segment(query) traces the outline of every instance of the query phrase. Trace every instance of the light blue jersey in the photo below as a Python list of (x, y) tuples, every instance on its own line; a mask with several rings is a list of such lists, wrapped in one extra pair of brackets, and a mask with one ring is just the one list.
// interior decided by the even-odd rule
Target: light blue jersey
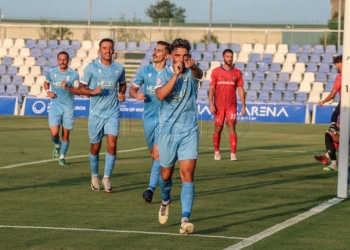
[(84, 75), (80, 82), (87, 85), (89, 89), (95, 89), (98, 85), (102, 90), (101, 94), (90, 96), (90, 115), (96, 116), (100, 118), (108, 118), (112, 116), (119, 117), (119, 101), (118, 97), (119, 87), (119, 83), (121, 84), (125, 83), (125, 69), (119, 63), (113, 62), (108, 66), (103, 65), (100, 61), (100, 58), (88, 64), (84, 71)]
[(155, 89), (157, 76), (159, 72), (154, 67), (154, 63), (151, 64), (144, 67), (137, 73), (136, 78), (133, 84), (140, 88), (144, 83), (144, 92), (146, 99), (144, 102), (143, 121), (150, 126), (157, 125), (158, 123), (158, 115), (160, 103), (158, 99), (155, 94)]
[(60, 71), (59, 67), (55, 67), (50, 69), (47, 74), (46, 78), (46, 82), (50, 83), (51, 88), (51, 92), (56, 93), (56, 98), (51, 99), (50, 109), (50, 113), (53, 112), (58, 113), (56, 114), (71, 113), (74, 117), (74, 94), (72, 94), (67, 90), (62, 87), (62, 81), (65, 81), (70, 87), (74, 87), (74, 81), (79, 81), (79, 77), (78, 73), (74, 70), (69, 67), (67, 71), (63, 72)]
[[(175, 85), (171, 93), (161, 102), (159, 119), (160, 123), (160, 132), (164, 132), (170, 134), (179, 134), (196, 130), (198, 129), (197, 120), (197, 107), (196, 103), (199, 80), (194, 78), (190, 69), (186, 69), (182, 76), (178, 77)], [(169, 66), (159, 73), (156, 82), (156, 88), (160, 87), (167, 83), (174, 74), (172, 66)]]

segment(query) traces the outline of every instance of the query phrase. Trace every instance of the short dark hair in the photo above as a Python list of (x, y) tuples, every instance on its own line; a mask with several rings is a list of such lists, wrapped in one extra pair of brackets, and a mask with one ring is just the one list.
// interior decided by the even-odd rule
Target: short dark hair
[(159, 41), (156, 43), (164, 46), (165, 46), (166, 53), (169, 54), (171, 53), (171, 45), (167, 42), (163, 41)]
[(228, 53), (227, 52), (232, 54), (233, 56), (233, 51), (230, 49), (225, 49), (223, 52), (223, 56), (226, 54), (224, 53)]
[(67, 59), (69, 59), (69, 55), (66, 51), (62, 51), (58, 53), (57, 55), (57, 59), (58, 59), (59, 55), (63, 54), (67, 56)]
[(342, 63), (342, 55), (339, 55), (333, 58), (333, 62), (334, 64), (338, 63)]
[(191, 49), (191, 46), (188, 40), (182, 39), (183, 38), (178, 38), (174, 40), (171, 45), (171, 51), (172, 51), (177, 48), (184, 48), (188, 50), (189, 53)]
[(106, 38), (102, 39), (99, 43), (99, 48), (100, 48), (102, 43), (104, 42), (108, 42), (112, 43), (113, 49), (114, 47), (114, 41), (112, 39), (108, 38)]

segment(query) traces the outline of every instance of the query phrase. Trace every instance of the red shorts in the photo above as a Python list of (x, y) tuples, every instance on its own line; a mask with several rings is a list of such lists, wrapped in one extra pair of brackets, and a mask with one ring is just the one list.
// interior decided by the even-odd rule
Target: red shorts
[(334, 141), (333, 145), (334, 144), (335, 149), (336, 151), (339, 147), (339, 143), (335, 143)]
[(215, 125), (220, 126), (222, 126), (224, 123), (224, 121), (232, 123), (236, 123), (237, 113), (237, 107), (230, 109), (223, 109), (217, 110), (214, 114), (214, 121)]

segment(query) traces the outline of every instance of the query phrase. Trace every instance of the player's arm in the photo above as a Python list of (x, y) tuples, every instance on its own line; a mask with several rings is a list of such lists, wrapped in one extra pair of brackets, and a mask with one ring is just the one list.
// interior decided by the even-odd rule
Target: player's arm
[(237, 89), (238, 89), (238, 93), (240, 97), (241, 103), (241, 115), (244, 116), (245, 116), (246, 112), (245, 98), (244, 91), (243, 87), (242, 86), (238, 86)]
[(209, 107), (210, 111), (212, 114), (216, 112), (216, 109), (214, 104), (215, 100), (214, 97), (216, 89), (216, 79), (215, 74), (216, 73), (212, 74), (211, 79), (209, 90), (209, 96), (208, 94), (209, 102)]
[(198, 80), (201, 80), (203, 77), (203, 72), (196, 64), (194, 59), (190, 58), (189, 58), (187, 59), (186, 59), (184, 63), (186, 68), (190, 68), (192, 76)]
[(333, 88), (331, 92), (325, 99), (320, 101), (318, 104), (319, 107), (322, 107), (324, 103), (326, 103), (334, 99), (335, 96), (337, 92), (337, 90)]
[(126, 85), (125, 70), (124, 67), (121, 73), (121, 75), (119, 79), (119, 86), (118, 99), (121, 101), (125, 101), (126, 97), (125, 96), (127, 86)]
[(157, 84), (155, 90), (156, 95), (159, 100), (162, 101), (171, 93), (176, 83), (177, 79), (181, 73), (184, 67), (182, 62), (179, 62), (174, 64), (173, 63), (173, 67), (174, 73), (168, 81), (163, 85), (164, 78), (162, 77), (162, 73), (159, 74), (157, 78)]
[(142, 71), (138, 72), (140, 73), (137, 73), (135, 81), (133, 82), (129, 90), (129, 95), (139, 101), (143, 101), (146, 100), (144, 93), (138, 92), (138, 91), (140, 87), (144, 82), (144, 80), (142, 76)]
[(44, 82), (44, 89), (46, 92), (48, 97), (52, 98), (56, 98), (56, 94), (50, 91), (50, 74), (47, 74), (46, 78)]
[[(80, 83), (80, 85), (78, 89), (76, 89), (77, 92), (73, 91), (78, 95), (82, 95), (91, 96), (99, 94), (103, 91), (102, 90), (100, 86), (98, 86), (94, 89), (89, 89), (87, 84), (83, 83)], [(73, 88), (72, 91), (74, 90)]]

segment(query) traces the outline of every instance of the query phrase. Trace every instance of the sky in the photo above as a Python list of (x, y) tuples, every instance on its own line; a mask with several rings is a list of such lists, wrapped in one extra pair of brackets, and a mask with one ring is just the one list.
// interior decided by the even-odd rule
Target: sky
[[(254, 24), (258, 23), (265, 24), (314, 24), (325, 25), (330, 17), (330, 0), (226, 0), (212, 0), (212, 17), (213, 23), (223, 23)], [(0, 0), (0, 10), (5, 19), (33, 19), (38, 20), (42, 17), (46, 19), (57, 20), (77, 20), (81, 21), (88, 20), (88, 4), (89, 0), (61, 0), (57, 1), (49, 0)], [(144, 12), (151, 4), (155, 4), (158, 0), (92, 0), (91, 17), (92, 21), (99, 21), (118, 20), (121, 15), (125, 15), (126, 20), (130, 20), (135, 16), (145, 22), (150, 22), (151, 20)], [(169, 0), (178, 6), (186, 9), (186, 22), (197, 23), (209, 23), (210, 0)]]

